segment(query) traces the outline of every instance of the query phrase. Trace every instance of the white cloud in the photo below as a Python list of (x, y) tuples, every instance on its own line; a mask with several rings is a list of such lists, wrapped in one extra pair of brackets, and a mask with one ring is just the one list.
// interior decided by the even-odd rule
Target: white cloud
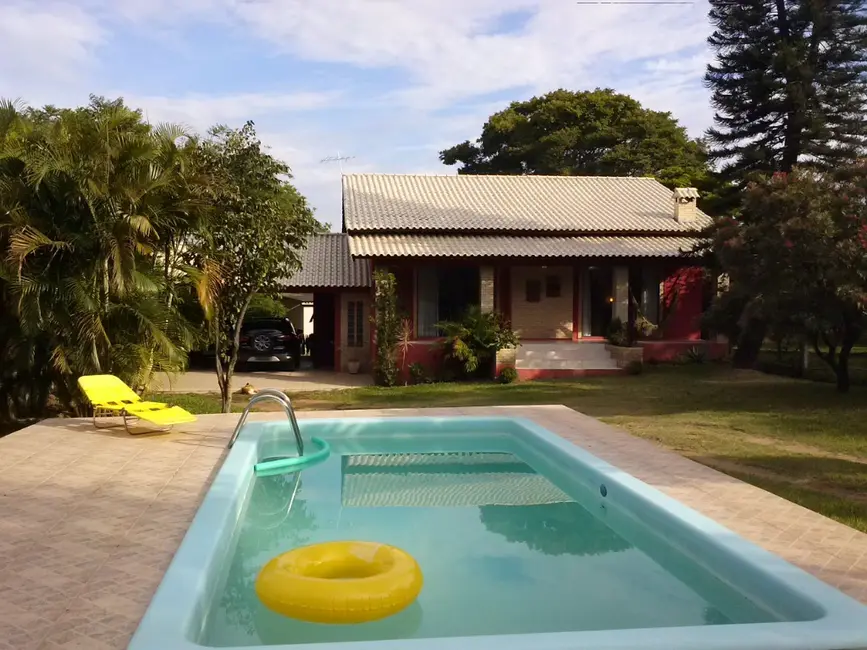
[(338, 92), (298, 92), (294, 93), (246, 93), (222, 95), (212, 95), (194, 94), (178, 97), (125, 95), (125, 101), (129, 106), (143, 109), (150, 122), (173, 122), (188, 125), (202, 132), (215, 124), (224, 123), (235, 127), (241, 122), (264, 115), (282, 114), (299, 111), (308, 111), (325, 107), (331, 105), (340, 96)]
[[(318, 217), (340, 224), (340, 167), (319, 161), (338, 152), (357, 157), (344, 163), (345, 173), (369, 171), (454, 173), (437, 161), (438, 150), (478, 136), (487, 117), (513, 101), (562, 87), (578, 90), (604, 86), (631, 94), (650, 108), (670, 111), (696, 136), (710, 123), (711, 110), (701, 80), (708, 53), (703, 45), (709, 31), (706, 2), (674, 7), (588, 6), (565, 0), (167, 0), (68, 0), (77, 4), (0, 6), (0, 95), (24, 96), (34, 102), (71, 103), (63, 93), (85, 74), (99, 43), (122, 50), (123, 40), (103, 38), (107, 33), (134, 30), (153, 36), (165, 30), (184, 43), (188, 28), (206, 21), (254, 43), (250, 50), (270, 57), (275, 51), (304, 61), (353, 65), (333, 92), (307, 92), (294, 65), (291, 78), (269, 77), (267, 92), (247, 85), (238, 93), (228, 78), (220, 92), (205, 94), (153, 95), (137, 92), (136, 79), (103, 81), (94, 87), (79, 83), (75, 102), (84, 100), (89, 90), (115, 86), (130, 105), (144, 108), (150, 120), (181, 122), (201, 131), (219, 121), (234, 125), (255, 118), (262, 140), (291, 165), (298, 185), (318, 209)], [(513, 19), (517, 12), (527, 18), (507, 33), (494, 33), (494, 28)], [(362, 96), (352, 89), (376, 87)], [(328, 77), (316, 78), (317, 91)], [(316, 109), (332, 109), (326, 117)], [(23, 64), (14, 58), (29, 54)]]
[(69, 4), (33, 4), (15, 3), (0, 6), (0, 95), (31, 99), (34, 95), (48, 97), (76, 83), (83, 70), (93, 63), (94, 48), (103, 40), (104, 32), (95, 19), (77, 7)]
[[(469, 4), (459, 0), (323, 0), (253, 0), (235, 5), (237, 15), (265, 38), (296, 55), (317, 60), (349, 63), (361, 66), (389, 66), (407, 71), (412, 85), (394, 92), (390, 98), (417, 110), (443, 107), (461, 99), (522, 87), (543, 91), (559, 86), (582, 87), (605, 82), (604, 75), (613, 65), (634, 68), (633, 74), (640, 74), (646, 59), (675, 60), (682, 51), (702, 45), (709, 31), (703, 7), (660, 7), (590, 6), (550, 0), (477, 0)], [(503, 34), (487, 34), (479, 27), (496, 22), (502, 16), (521, 9), (536, 12), (520, 30)]]

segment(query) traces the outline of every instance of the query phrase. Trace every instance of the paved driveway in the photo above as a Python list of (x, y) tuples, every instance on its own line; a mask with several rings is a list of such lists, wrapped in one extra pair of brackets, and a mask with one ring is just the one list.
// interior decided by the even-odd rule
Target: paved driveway
[[(370, 375), (341, 373), (319, 370), (302, 369), (297, 371), (264, 370), (255, 372), (234, 373), (232, 386), (234, 392), (249, 382), (257, 389), (272, 388), (294, 392), (343, 389), (373, 384)], [(156, 391), (183, 393), (208, 393), (219, 392), (215, 370), (190, 370), (189, 372), (171, 377), (167, 375), (161, 375), (154, 382), (152, 389)]]

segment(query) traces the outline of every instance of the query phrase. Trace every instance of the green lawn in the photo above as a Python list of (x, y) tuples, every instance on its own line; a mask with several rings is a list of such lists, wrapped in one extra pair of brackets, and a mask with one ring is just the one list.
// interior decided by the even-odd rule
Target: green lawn
[[(643, 375), (579, 380), (517, 383), (505, 386), (493, 384), (442, 384), (384, 389), (375, 387), (316, 393), (302, 393), (291, 396), (298, 409), (329, 409), (528, 404), (564, 404), (775, 493), (867, 533), (867, 387), (855, 386), (849, 395), (838, 395), (830, 384), (794, 380), (713, 365), (651, 367)], [(219, 399), (211, 395), (173, 395), (162, 397), (198, 413), (219, 412)], [(236, 397), (235, 410), (243, 408), (245, 400)]]

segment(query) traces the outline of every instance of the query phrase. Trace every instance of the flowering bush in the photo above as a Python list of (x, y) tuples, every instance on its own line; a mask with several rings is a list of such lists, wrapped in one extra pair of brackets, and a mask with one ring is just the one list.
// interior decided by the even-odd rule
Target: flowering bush
[(750, 183), (744, 197), (742, 214), (735, 227), (729, 222), (719, 224), (714, 233), (714, 249), (723, 272), (730, 277), (732, 295), (722, 297), (718, 302), (736, 302), (743, 297), (745, 318), (762, 318), (772, 329), (809, 342), (818, 354), (836, 372), (839, 391), (849, 389), (848, 362), (851, 350), (867, 327), (867, 166), (858, 165), (830, 174), (799, 170)]

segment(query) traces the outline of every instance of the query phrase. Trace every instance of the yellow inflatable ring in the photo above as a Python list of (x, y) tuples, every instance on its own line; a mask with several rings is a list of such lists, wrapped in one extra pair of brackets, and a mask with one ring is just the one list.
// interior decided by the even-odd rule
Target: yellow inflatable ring
[(419, 566), (413, 557), (400, 549), (380, 543), (359, 541), (337, 541), (301, 547), (272, 558), (258, 574), (255, 585), (257, 596), (268, 609), (291, 618), (318, 623), (343, 624), (361, 623), (381, 619), (396, 614), (414, 602), (422, 589), (423, 577)]

